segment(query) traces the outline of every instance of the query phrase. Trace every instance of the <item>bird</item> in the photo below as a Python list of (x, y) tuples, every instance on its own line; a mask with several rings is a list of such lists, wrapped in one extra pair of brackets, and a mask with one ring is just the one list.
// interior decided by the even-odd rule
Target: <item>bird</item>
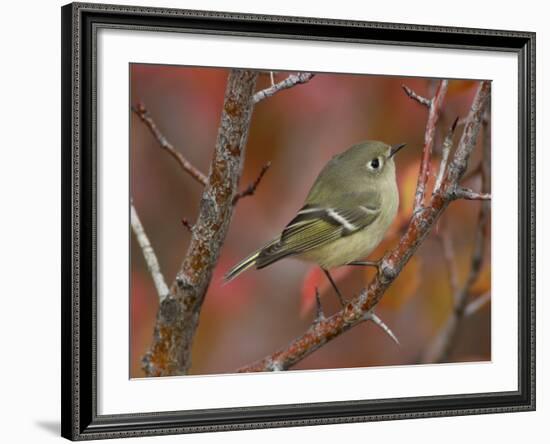
[(330, 269), (345, 265), (376, 265), (376, 262), (357, 260), (366, 257), (380, 244), (397, 213), (399, 204), (399, 195), (394, 157), (406, 144), (389, 145), (380, 141), (368, 140), (354, 145), (331, 158), (321, 171), (314, 182), (302, 206), (294, 217), (275, 238), (239, 262), (224, 275), (225, 282), (229, 282), (250, 268), (262, 269), (287, 257), (293, 257), (316, 264), (322, 269), (343, 305), (344, 299), (330, 273)]

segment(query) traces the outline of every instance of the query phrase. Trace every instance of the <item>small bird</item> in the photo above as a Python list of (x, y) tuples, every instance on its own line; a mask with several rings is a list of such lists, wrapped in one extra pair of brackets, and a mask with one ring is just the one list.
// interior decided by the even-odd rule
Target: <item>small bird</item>
[(355, 145), (335, 156), (327, 163), (318, 176), (308, 194), (303, 206), (276, 238), (235, 265), (225, 276), (225, 282), (230, 281), (249, 268), (261, 269), (286, 257), (294, 257), (318, 264), (324, 272), (343, 305), (344, 300), (328, 270), (343, 265), (376, 265), (376, 263), (367, 261), (360, 262), (356, 260), (366, 257), (378, 246), (395, 217), (399, 206), (399, 195), (396, 178), (394, 155), (406, 145), (400, 144), (391, 146), (380, 141), (366, 141)]

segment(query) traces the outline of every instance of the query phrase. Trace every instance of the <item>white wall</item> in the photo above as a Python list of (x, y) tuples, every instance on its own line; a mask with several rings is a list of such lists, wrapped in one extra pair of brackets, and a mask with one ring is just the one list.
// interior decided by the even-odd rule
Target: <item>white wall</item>
[[(60, 289), (60, 152), (59, 148), (60, 104), (60, 0), (4, 2), (2, 11), (0, 89), (0, 181), (2, 217), (0, 222), (1, 299), (0, 312), (1, 344), (0, 351), (1, 437), (5, 442), (45, 442), (59, 440), (60, 382), (59, 311)], [(544, 1), (485, 2), (466, 0), (459, 2), (425, 1), (361, 2), (346, 0), (334, 2), (275, 0), (266, 2), (198, 0), (128, 1), (118, 0), (118, 3), (289, 15), (299, 15), (381, 21), (537, 31), (537, 38), (538, 212), (538, 326), (538, 411), (532, 413), (510, 414), (284, 429), (264, 430), (142, 439), (138, 441), (212, 443), (222, 438), (228, 442), (299, 442), (303, 440), (341, 441), (350, 440), (391, 443), (399, 440), (456, 443), (490, 441), (520, 442), (531, 436), (530, 442), (543, 442), (542, 432), (549, 430), (545, 420), (550, 420), (550, 393), (544, 377), (547, 359), (542, 350), (550, 331), (544, 320), (547, 305), (542, 298), (548, 286), (544, 280), (543, 248), (548, 251), (548, 236), (542, 237), (541, 229), (548, 218), (549, 205), (543, 206), (542, 196), (549, 190), (550, 180), (543, 177), (542, 166), (548, 158), (543, 149), (545, 112), (550, 101), (543, 77), (543, 69), (548, 62), (549, 34), (545, 31), (550, 15), (543, 10)]]

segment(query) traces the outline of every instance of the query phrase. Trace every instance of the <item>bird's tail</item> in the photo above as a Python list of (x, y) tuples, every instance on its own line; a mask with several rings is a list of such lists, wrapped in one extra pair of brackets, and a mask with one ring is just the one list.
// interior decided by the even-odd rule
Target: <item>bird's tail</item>
[[(256, 266), (257, 268), (262, 268), (272, 263), (274, 261), (271, 261), (265, 264), (260, 263), (258, 267), (258, 260), (261, 254), (267, 249), (275, 244), (279, 243), (280, 239), (281, 238), (277, 237), (263, 247), (259, 249), (241, 261), (225, 274), (224, 278), (224, 282), (227, 283), (229, 282), (245, 271), (254, 266)], [(263, 260), (263, 254), (262, 257)]]
[(259, 255), (260, 255), (261, 249), (260, 249), (250, 255), (237, 264), (230, 270), (225, 274), (224, 279), (225, 283), (229, 282), (248, 269), (256, 265), (256, 261)]

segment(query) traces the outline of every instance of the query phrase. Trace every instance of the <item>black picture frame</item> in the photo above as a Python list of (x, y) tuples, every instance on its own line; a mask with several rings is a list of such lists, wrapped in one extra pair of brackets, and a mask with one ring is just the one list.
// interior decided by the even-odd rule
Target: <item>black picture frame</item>
[[(94, 4), (73, 3), (62, 7), (62, 127), (62, 436), (76, 440), (307, 425), (535, 410), (535, 33), (526, 32), (351, 21), (313, 18), (270, 16)], [(517, 54), (519, 65), (519, 209), (519, 289), (518, 350), (519, 376), (518, 391), (393, 399), (381, 401), (349, 401), (318, 403), (101, 416), (97, 414), (96, 347), (96, 151), (95, 140), (96, 105), (93, 79), (95, 75), (95, 32), (98, 27), (109, 27), (217, 34), (401, 45), (510, 52)]]

